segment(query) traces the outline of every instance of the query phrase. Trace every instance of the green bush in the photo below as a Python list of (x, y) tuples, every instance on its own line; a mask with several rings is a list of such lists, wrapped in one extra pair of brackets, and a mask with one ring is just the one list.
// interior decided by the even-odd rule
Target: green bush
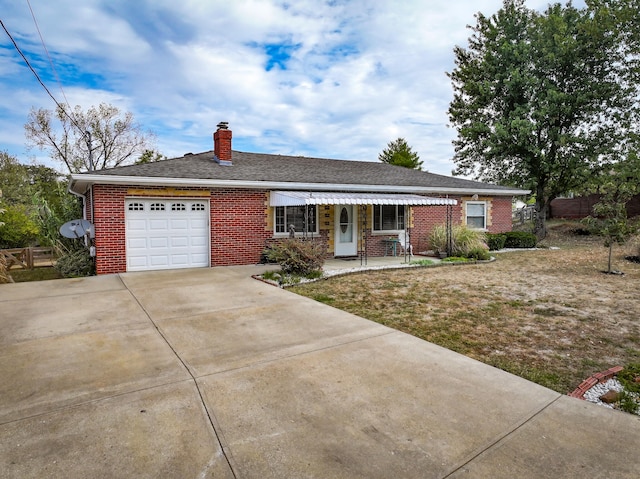
[(505, 247), (505, 243), (507, 238), (505, 234), (501, 233), (496, 234), (488, 233), (486, 234), (487, 244), (490, 251), (494, 251), (499, 250)]
[(95, 274), (95, 268), (93, 258), (91, 257), (87, 248), (82, 247), (78, 249), (68, 251), (63, 254), (56, 260), (55, 269), (64, 277), (81, 277), (90, 276)]
[(14, 205), (6, 207), (2, 217), (3, 224), (0, 228), (0, 249), (11, 248), (20, 248), (32, 245), (36, 240), (39, 230), (37, 225), (31, 217), (27, 208), (22, 205)]
[(513, 231), (505, 233), (506, 238), (504, 246), (506, 248), (532, 248), (536, 246), (537, 240), (536, 236), (532, 233), (519, 231)]
[(478, 247), (469, 250), (466, 255), (467, 258), (472, 259), (484, 261), (485, 260), (489, 260), (491, 256), (490, 256), (489, 252), (486, 248), (482, 247)]
[(265, 252), (268, 260), (279, 264), (284, 273), (306, 276), (322, 269), (324, 262), (326, 252), (324, 247), (321, 243), (310, 240), (300, 239), (284, 239)]

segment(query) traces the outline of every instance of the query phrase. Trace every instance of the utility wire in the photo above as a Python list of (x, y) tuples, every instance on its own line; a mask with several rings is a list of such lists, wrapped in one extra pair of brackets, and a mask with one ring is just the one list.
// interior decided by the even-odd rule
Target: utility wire
[(66, 104), (71, 111), (71, 107), (63, 89), (62, 83), (60, 79), (51, 57), (48, 50), (46, 46), (33, 10), (29, 0), (26, 1), (29, 7), (35, 26), (41, 41), (41, 43), (46, 54), (59, 87)]
[[(55, 103), (64, 113), (83, 136), (87, 136), (87, 133), (67, 111), (65, 107), (59, 103), (44, 83), (38, 74), (17, 44), (17, 43), (6, 27), (1, 18), (0, 20), (0, 24), (5, 32), (9, 37), (15, 48), (34, 75), (40, 84)], [(91, 153), (91, 141), (90, 136), (87, 142), (90, 151)]]
[[(32, 66), (17, 44), (13, 37), (7, 29), (2, 20), (0, 18), (0, 23), (5, 32), (9, 37), (13, 44), (16, 50), (21, 56), (26, 64), (32, 72), (38, 81), (47, 93), (56, 104), (58, 107), (62, 107), (40, 78), (38, 74)], [(71, 117), (69, 118), (73, 121)]]

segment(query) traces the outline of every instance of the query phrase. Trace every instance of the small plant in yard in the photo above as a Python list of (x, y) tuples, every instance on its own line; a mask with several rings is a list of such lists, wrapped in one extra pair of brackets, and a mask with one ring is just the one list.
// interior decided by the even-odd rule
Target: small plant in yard
[(313, 280), (321, 278), (323, 274), (322, 270), (315, 270), (310, 272), (305, 275), (292, 274), (284, 272), (282, 269), (278, 271), (267, 271), (262, 274), (262, 279), (274, 282), (281, 286), (288, 286), (298, 284), (304, 279), (309, 280)]
[(426, 259), (421, 259), (419, 260), (414, 260), (409, 263), (409, 264), (414, 265), (426, 266), (435, 264), (432, 260)]
[[(481, 259), (488, 259), (488, 247), (485, 241), (485, 233), (470, 228), (465, 225), (457, 225), (452, 227), (452, 251), (448, 251), (449, 255), (468, 258)], [(447, 234), (445, 225), (436, 225), (430, 234), (429, 241), (430, 246), (434, 251), (443, 252), (447, 251)], [(484, 250), (486, 254), (482, 253)]]
[(606, 272), (610, 274), (619, 272), (612, 269), (613, 248), (614, 244), (622, 245), (640, 230), (640, 222), (629, 220), (627, 212), (627, 204), (636, 193), (640, 192), (640, 158), (637, 154), (633, 154), (625, 161), (616, 164), (600, 188), (602, 195), (601, 199), (593, 208), (593, 215), (584, 220), (587, 225), (604, 238), (604, 246), (608, 248), (608, 268)]
[(458, 256), (452, 256), (450, 257), (445, 258), (441, 261), (444, 263), (463, 263), (468, 262), (471, 260), (469, 258)]
[(81, 277), (90, 276), (95, 274), (95, 267), (93, 259), (90, 255), (88, 249), (81, 245), (78, 249), (73, 250), (69, 250), (62, 254), (57, 260), (55, 264), (55, 269), (64, 277)]
[(279, 264), (284, 273), (305, 276), (315, 271), (321, 271), (326, 253), (324, 245), (316, 241), (303, 239), (293, 239), (289, 238), (284, 240), (279, 243), (272, 246), (266, 253), (268, 260)]

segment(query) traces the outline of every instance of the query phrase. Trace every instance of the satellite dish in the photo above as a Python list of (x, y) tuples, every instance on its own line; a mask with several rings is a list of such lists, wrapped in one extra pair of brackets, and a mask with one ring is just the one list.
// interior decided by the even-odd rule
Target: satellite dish
[(76, 239), (83, 238), (86, 234), (91, 238), (95, 238), (95, 229), (93, 224), (87, 220), (81, 219), (70, 221), (62, 225), (59, 230), (61, 235), (67, 238)]

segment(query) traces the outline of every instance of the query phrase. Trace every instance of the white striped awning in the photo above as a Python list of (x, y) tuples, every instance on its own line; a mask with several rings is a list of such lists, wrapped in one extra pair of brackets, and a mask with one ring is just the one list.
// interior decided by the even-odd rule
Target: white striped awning
[(428, 197), (410, 194), (361, 193), (330, 192), (300, 191), (270, 191), (270, 206), (292, 206), (315, 205), (334, 205), (338, 204), (349, 205), (406, 205), (415, 206), (438, 205), (457, 205), (456, 199)]

